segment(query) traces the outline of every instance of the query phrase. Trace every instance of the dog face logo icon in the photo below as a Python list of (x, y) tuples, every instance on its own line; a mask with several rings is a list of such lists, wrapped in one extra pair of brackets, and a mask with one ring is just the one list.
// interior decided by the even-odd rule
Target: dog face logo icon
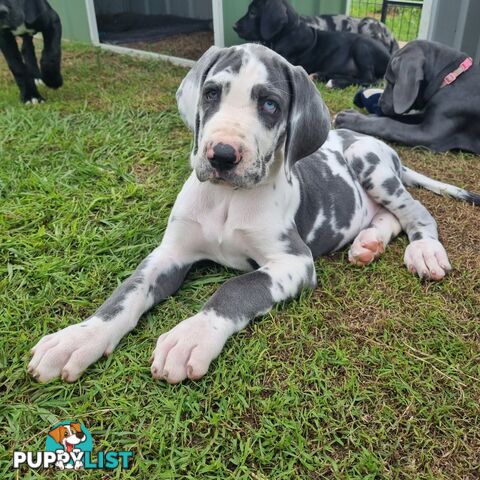
[(84, 452), (92, 452), (93, 444), (92, 437), (86, 428), (78, 422), (66, 421), (68, 422), (61, 422), (53, 427), (48, 433), (46, 441), (46, 450), (58, 453), (58, 460), (55, 465), (60, 469), (79, 469), (84, 467), (83, 462)]
[(79, 444), (86, 441), (86, 434), (83, 432), (79, 423), (72, 423), (64, 425), (59, 425), (47, 434), (55, 440), (55, 441), (63, 446), (65, 451), (69, 453)]

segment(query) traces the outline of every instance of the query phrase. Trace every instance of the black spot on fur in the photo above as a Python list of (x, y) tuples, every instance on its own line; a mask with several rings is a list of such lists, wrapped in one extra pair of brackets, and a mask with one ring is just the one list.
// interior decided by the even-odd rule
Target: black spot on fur
[(248, 258), (247, 261), (252, 268), (252, 269), (257, 270), (259, 267), (258, 263), (253, 259), (252, 258)]

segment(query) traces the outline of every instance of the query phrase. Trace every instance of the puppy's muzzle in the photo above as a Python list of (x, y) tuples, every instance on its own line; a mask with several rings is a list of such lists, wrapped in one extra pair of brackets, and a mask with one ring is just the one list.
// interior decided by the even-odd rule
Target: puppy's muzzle
[(207, 149), (207, 157), (213, 167), (218, 171), (225, 171), (233, 169), (241, 160), (241, 148), (232, 146), (233, 145), (222, 143), (218, 143), (211, 146)]

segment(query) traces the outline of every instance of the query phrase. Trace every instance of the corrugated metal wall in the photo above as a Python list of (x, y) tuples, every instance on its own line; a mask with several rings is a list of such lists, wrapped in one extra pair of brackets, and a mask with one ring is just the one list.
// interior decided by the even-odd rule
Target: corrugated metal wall
[(63, 32), (63, 37), (73, 40), (85, 42), (91, 42), (85, 0), (48, 0), (52, 7), (56, 10), (60, 17), (62, 22)]
[(430, 0), (431, 6), (431, 15), (429, 27), (424, 37), (429, 40), (436, 41), (465, 52), (469, 54), (474, 58), (476, 63), (480, 63), (480, 30), (479, 26), (480, 12), (480, 0)]
[(127, 12), (147, 14), (161, 14), (174, 15), (192, 18), (205, 19), (212, 19), (212, 4), (211, 0), (95, 0), (95, 9), (97, 14), (115, 14), (123, 12)]
[[(169, 14), (206, 19), (212, 19), (212, 0), (94, 0), (96, 14), (109, 13), (118, 13), (124, 11), (130, 11), (138, 13), (163, 14)], [(49, 0), (52, 6), (59, 14), (62, 20), (64, 37), (74, 40), (87, 42), (91, 42), (85, 0)], [(243, 43), (233, 30), (234, 23), (246, 13), (250, 0), (223, 0), (223, 10), (225, 45)], [(311, 15), (325, 13), (345, 13), (347, 0), (291, 0), (291, 3), (298, 12)]]

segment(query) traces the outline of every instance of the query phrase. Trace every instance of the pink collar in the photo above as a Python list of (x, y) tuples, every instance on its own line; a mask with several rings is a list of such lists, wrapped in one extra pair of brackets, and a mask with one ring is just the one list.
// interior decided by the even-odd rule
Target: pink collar
[(440, 88), (442, 88), (452, 83), (463, 73), (472, 67), (473, 63), (473, 61), (471, 57), (467, 57), (459, 66), (459, 67), (445, 76), (441, 85)]

